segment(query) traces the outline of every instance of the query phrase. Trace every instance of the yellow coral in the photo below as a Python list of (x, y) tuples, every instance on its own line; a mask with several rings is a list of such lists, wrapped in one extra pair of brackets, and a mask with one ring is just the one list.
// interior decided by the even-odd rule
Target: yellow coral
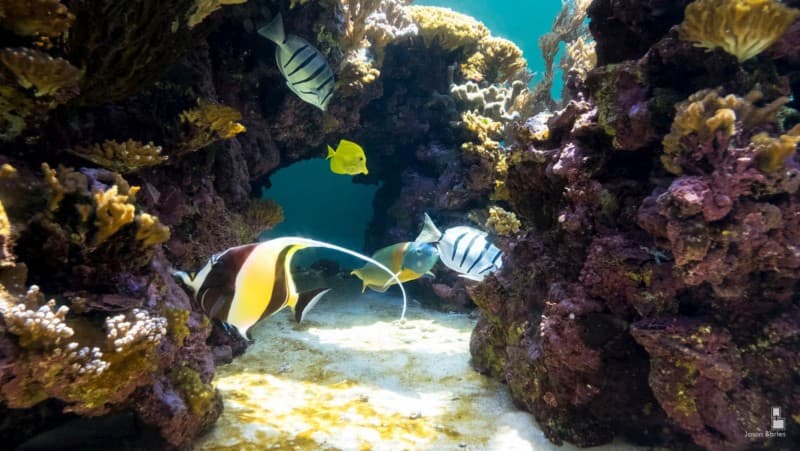
[(426, 46), (430, 46), (437, 42), (445, 50), (453, 50), (462, 47), (468, 50), (474, 50), (482, 39), (489, 36), (489, 30), (484, 24), (469, 16), (459, 13), (447, 8), (428, 6), (409, 6), (407, 9), (417, 26)]
[(597, 63), (596, 46), (596, 42), (583, 36), (566, 44), (566, 56), (562, 64), (562, 68), (566, 73), (571, 71), (580, 79), (585, 79), (588, 72), (595, 68)]
[(765, 133), (760, 133), (752, 137), (751, 142), (755, 149), (755, 157), (760, 169), (765, 172), (774, 172), (784, 167), (786, 159), (795, 153), (798, 143), (800, 143), (800, 123), (781, 136), (776, 138), (771, 137)]
[(244, 214), (244, 220), (249, 224), (261, 231), (272, 227), (284, 221), (284, 212), (281, 206), (275, 201), (271, 199), (262, 200), (258, 199), (250, 202)]
[(477, 51), (461, 66), (461, 70), (466, 78), (479, 81), (486, 81), (490, 83), (499, 83), (510, 82), (520, 78), (527, 66), (527, 61), (523, 58), (521, 49), (512, 42), (503, 38), (488, 36), (479, 41)]
[(145, 144), (132, 140), (120, 143), (112, 140), (107, 140), (102, 143), (96, 143), (88, 147), (79, 146), (70, 152), (106, 168), (123, 173), (135, 172), (145, 167), (156, 165), (162, 163), (167, 160), (167, 156), (161, 155), (162, 148), (151, 143)]
[(684, 22), (680, 25), (680, 39), (694, 42), (696, 46), (710, 50), (719, 47), (728, 53), (737, 57), (740, 62), (747, 60), (764, 51), (781, 36), (800, 14), (800, 10), (788, 7), (775, 0), (697, 0), (686, 6)]
[(248, 0), (196, 0), (193, 9), (189, 12), (188, 23), (189, 27), (193, 28), (204, 20), (209, 15), (219, 9), (224, 5), (232, 5), (245, 3)]
[(76, 88), (83, 72), (71, 65), (68, 61), (61, 58), (54, 58), (41, 51), (25, 48), (18, 49), (0, 49), (0, 61), (15, 75), (20, 86), (26, 89), (35, 88), (35, 97), (51, 96), (64, 89)]
[(184, 137), (180, 145), (180, 154), (200, 149), (220, 139), (229, 139), (247, 130), (244, 126), (238, 122), (243, 116), (234, 108), (219, 104), (202, 101), (198, 101), (198, 107), (180, 113), (180, 121), (191, 129), (184, 133)]
[(461, 117), (463, 126), (469, 131), (472, 132), (479, 142), (486, 144), (491, 144), (495, 143), (499, 146), (497, 141), (501, 140), (504, 128), (502, 123), (494, 120), (488, 117), (483, 116), (471, 111), (466, 111)]
[(170, 229), (159, 222), (157, 217), (146, 213), (143, 213), (136, 217), (136, 222), (138, 227), (135, 237), (137, 240), (142, 241), (143, 246), (147, 247), (165, 242), (170, 238)]
[(57, 0), (0, 0), (0, 26), (10, 30), (19, 35), (26, 36), (42, 35), (47, 36), (58, 36), (65, 32), (71, 25), (75, 18), (64, 5)]
[(367, 17), (375, 11), (380, 6), (381, 0), (340, 0), (341, 5), (345, 15), (345, 32), (342, 41), (342, 47), (346, 50), (352, 50), (363, 46), (363, 41), (366, 36), (367, 26)]
[(203, 382), (198, 372), (189, 367), (181, 365), (175, 369), (172, 375), (175, 385), (181, 389), (182, 397), (196, 415), (203, 415), (212, 408), (215, 397), (215, 389), (211, 384), (207, 384)]
[(500, 207), (494, 206), (489, 208), (489, 216), (486, 221), (486, 227), (491, 228), (497, 235), (504, 236), (511, 236), (519, 232), (521, 227), (521, 223), (514, 212), (510, 212)]
[(114, 234), (122, 227), (134, 221), (134, 216), (135, 208), (132, 202), (135, 195), (140, 187), (132, 186), (127, 194), (118, 194), (118, 185), (114, 185), (104, 191), (97, 191), (93, 193), (96, 217), (95, 222), (96, 231), (93, 240), (93, 245), (97, 246)]
[(721, 98), (717, 90), (702, 90), (691, 95), (687, 100), (676, 105), (677, 113), (672, 125), (670, 133), (663, 138), (664, 153), (661, 158), (665, 168), (671, 173), (679, 175), (683, 172), (680, 164), (681, 156), (692, 151), (692, 145), (685, 142), (689, 136), (700, 142), (712, 141), (718, 132), (727, 138), (735, 134), (735, 124), (740, 123), (743, 128), (748, 130), (757, 125), (776, 122), (777, 114), (781, 107), (790, 100), (784, 96), (762, 107), (753, 105), (764, 96), (760, 91), (753, 90), (743, 98), (731, 94)]

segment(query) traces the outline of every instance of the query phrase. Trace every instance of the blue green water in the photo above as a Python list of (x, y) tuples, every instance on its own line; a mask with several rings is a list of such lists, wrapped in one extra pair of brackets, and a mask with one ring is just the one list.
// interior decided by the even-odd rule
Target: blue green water
[(538, 38), (550, 30), (554, 19), (561, 8), (561, 0), (418, 0), (413, 4), (447, 7), (459, 12), (470, 15), (481, 21), (489, 28), (493, 35), (509, 39), (518, 45), (522, 50), (532, 71), (541, 74), (544, 70), (544, 63), (538, 45)]
[[(360, 251), (364, 251), (364, 234), (372, 214), (372, 198), (377, 187), (352, 183), (351, 177), (331, 173), (328, 161), (320, 158), (296, 163), (275, 173), (271, 178), (272, 188), (264, 190), (264, 197), (275, 199), (284, 209), (285, 221), (273, 229), (263, 234), (263, 238), (290, 235), (297, 235), (326, 241)], [(420, 0), (413, 4), (448, 7), (476, 18), (488, 26), (493, 35), (509, 39), (514, 42), (522, 49), (531, 70), (540, 74), (544, 71), (544, 63), (538, 45), (538, 38), (550, 30), (554, 19), (561, 7), (561, 0)], [(353, 261), (347, 258), (342, 259), (326, 252), (308, 251), (298, 255), (297, 263), (305, 264), (321, 256), (335, 258), (344, 264), (352, 266)], [(560, 88), (556, 87), (553, 95), (559, 95)], [(365, 150), (369, 160), (369, 148)]]

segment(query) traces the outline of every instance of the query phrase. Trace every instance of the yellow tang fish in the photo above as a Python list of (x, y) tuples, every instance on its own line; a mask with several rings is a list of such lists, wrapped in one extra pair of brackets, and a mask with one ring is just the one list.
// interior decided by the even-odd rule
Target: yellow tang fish
[[(379, 261), (391, 270), (401, 282), (414, 280), (426, 275), (433, 275), (430, 271), (440, 256), (434, 244), (427, 243), (401, 242), (378, 250), (372, 255), (373, 259)], [(396, 282), (377, 266), (368, 262), (364, 267), (352, 271), (351, 274), (359, 277), (362, 281), (362, 293), (368, 287), (375, 291), (384, 292)]]
[(328, 153), (326, 159), (331, 159), (330, 168), (333, 173), (347, 175), (368, 174), (366, 163), (366, 157), (364, 151), (361, 146), (351, 141), (341, 139), (335, 151), (332, 147), (328, 145)]
[(375, 265), (387, 273), (390, 278), (400, 284), (403, 296), (403, 308), (401, 320), (404, 316), (407, 302), (405, 292), (399, 279), (383, 264), (371, 258), (345, 248), (319, 241), (297, 237), (282, 237), (259, 243), (254, 243), (230, 248), (211, 257), (198, 273), (174, 272), (193, 292), (195, 299), (207, 315), (235, 328), (244, 337), (249, 337), (248, 332), (256, 323), (288, 306), (293, 310), (295, 321), (300, 322), (304, 316), (329, 290), (320, 288), (298, 293), (291, 272), (291, 259), (298, 250), (309, 247), (319, 247), (333, 249), (353, 256)]

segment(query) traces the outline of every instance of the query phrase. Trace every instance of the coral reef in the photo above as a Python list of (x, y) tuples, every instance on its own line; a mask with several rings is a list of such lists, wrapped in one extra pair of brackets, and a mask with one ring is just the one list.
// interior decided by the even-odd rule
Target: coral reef
[(685, 18), (680, 27), (680, 38), (692, 42), (697, 46), (710, 50), (720, 48), (737, 58), (741, 62), (757, 56), (775, 42), (800, 15), (800, 10), (788, 7), (775, 0), (696, 0), (686, 7)]
[(12, 0), (3, 0), (0, 4), (0, 26), (9, 29), (15, 33), (24, 36), (42, 35), (49, 36), (59, 36), (69, 28), (75, 17), (59, 0), (34, 0), (23, 2)]
[[(764, 56), (741, 63), (722, 52), (706, 53), (696, 49), (669, 27), (681, 23), (686, 2), (597, 0), (589, 9), (598, 65), (594, 69), (568, 71), (566, 85), (572, 100), (553, 113), (540, 113), (505, 127), (506, 165), (504, 184), (508, 197), (503, 207), (520, 221), (520, 231), (499, 242), (505, 253), (503, 269), (469, 291), (481, 314), (470, 344), (475, 368), (506, 381), (514, 401), (534, 414), (547, 436), (557, 443), (564, 440), (583, 446), (605, 443), (619, 434), (636, 443), (679, 448), (697, 446), (710, 450), (774, 448), (800, 440), (794, 423), (779, 437), (758, 438), (744, 432), (769, 430), (769, 406), (793, 410), (800, 400), (791, 381), (799, 376), (797, 365), (774, 364), (796, 360), (800, 354), (797, 340), (799, 276), (797, 214), (800, 203), (800, 162), (797, 157), (798, 123), (795, 108), (797, 61), (776, 47), (774, 62)], [(752, 5), (772, 7), (766, 0)]]
[(245, 3), (248, 0), (196, 0), (195, 4), (188, 17), (187, 22), (189, 28), (193, 28), (203, 21), (207, 17), (214, 12), (226, 5), (233, 5)]
[(489, 36), (489, 31), (483, 24), (471, 17), (454, 11), (448, 8), (425, 6), (411, 6), (406, 8), (419, 29), (419, 33), (428, 47), (435, 45), (441, 46), (443, 49), (450, 50), (461, 48), (466, 52), (475, 51), (480, 41), (484, 38)]
[(247, 129), (237, 121), (242, 120), (242, 115), (236, 109), (223, 105), (200, 101), (197, 107), (185, 111), (180, 114), (180, 121), (184, 127), (177, 153), (178, 156), (201, 149), (218, 140), (232, 138)]
[(145, 144), (133, 140), (129, 140), (121, 143), (111, 140), (107, 140), (102, 143), (96, 143), (88, 147), (76, 146), (71, 152), (104, 168), (123, 173), (135, 172), (143, 168), (160, 164), (169, 158), (161, 154), (162, 148), (151, 143)]

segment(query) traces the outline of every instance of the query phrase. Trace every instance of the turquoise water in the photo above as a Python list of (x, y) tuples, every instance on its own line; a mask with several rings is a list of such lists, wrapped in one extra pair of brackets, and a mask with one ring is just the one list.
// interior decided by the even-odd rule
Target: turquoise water
[(538, 38), (550, 30), (554, 19), (561, 8), (561, 0), (421, 0), (413, 3), (417, 5), (426, 5), (447, 7), (462, 13), (470, 15), (481, 21), (489, 28), (493, 35), (509, 39), (515, 43), (522, 49), (531, 70), (541, 74), (544, 70), (544, 63), (538, 45)]
[[(331, 173), (328, 162), (321, 158), (296, 163), (275, 173), (271, 178), (272, 188), (264, 190), (264, 197), (276, 200), (284, 209), (285, 221), (262, 235), (264, 239), (278, 236), (297, 235), (326, 241), (357, 250), (364, 250), (364, 234), (372, 214), (372, 199), (378, 187), (352, 183), (351, 177)], [(540, 73), (544, 71), (544, 63), (538, 45), (538, 38), (550, 30), (554, 19), (562, 6), (559, 0), (527, 1), (523, 7), (520, 0), (423, 0), (413, 4), (447, 7), (472, 16), (486, 24), (494, 35), (513, 41), (522, 49), (531, 70)], [(335, 259), (349, 266), (355, 261), (339, 254), (322, 251), (306, 251), (298, 256), (297, 263), (306, 264), (321, 256)], [(560, 95), (560, 75), (556, 74), (554, 96)], [(313, 179), (313, 183), (297, 183)]]

